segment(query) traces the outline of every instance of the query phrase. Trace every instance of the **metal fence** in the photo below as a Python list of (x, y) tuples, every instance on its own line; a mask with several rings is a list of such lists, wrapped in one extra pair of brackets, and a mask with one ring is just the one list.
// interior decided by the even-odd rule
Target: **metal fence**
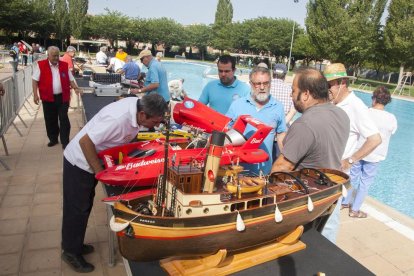
[[(24, 107), (31, 116), (30, 112), (26, 105), (30, 105), (28, 99), (32, 93), (32, 66), (28, 66), (23, 69), (15, 73), (10, 77), (0, 81), (3, 85), (5, 92), (4, 96), (0, 96), (0, 135), (6, 155), (9, 155), (6, 141), (4, 136), (10, 126), (14, 126), (20, 137), (22, 134), (14, 123), (16, 117), (20, 119), (24, 126), (27, 127), (19, 112)], [(7, 165), (0, 159), (0, 164), (8, 169)]]

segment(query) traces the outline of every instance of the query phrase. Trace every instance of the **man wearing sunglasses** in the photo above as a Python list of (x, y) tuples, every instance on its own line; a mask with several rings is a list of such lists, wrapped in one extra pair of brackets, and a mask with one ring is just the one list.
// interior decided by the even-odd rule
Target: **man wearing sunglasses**
[(139, 55), (138, 58), (148, 69), (145, 80), (143, 88), (137, 89), (132, 89), (129, 91), (133, 94), (138, 94), (143, 93), (147, 94), (152, 93), (158, 93), (163, 97), (166, 102), (170, 102), (170, 95), (168, 87), (167, 73), (161, 62), (157, 61), (152, 55), (151, 50), (142, 50)]
[[(331, 102), (345, 111), (349, 118), (350, 122), (350, 129), (346, 146), (342, 158), (341, 167), (344, 172), (349, 174), (351, 166), (371, 153), (377, 146), (381, 144), (381, 137), (376, 126), (369, 115), (368, 108), (348, 87), (349, 80), (355, 78), (352, 76), (348, 76), (344, 65), (340, 63), (334, 63), (327, 66), (323, 72), (329, 84), (329, 97)], [(335, 243), (340, 219), (339, 213), (341, 202), (340, 201), (327, 222), (322, 233), (328, 239)], [(360, 148), (356, 150), (358, 138), (363, 136), (366, 140)], [(343, 204), (342, 208), (349, 208), (349, 205)]]

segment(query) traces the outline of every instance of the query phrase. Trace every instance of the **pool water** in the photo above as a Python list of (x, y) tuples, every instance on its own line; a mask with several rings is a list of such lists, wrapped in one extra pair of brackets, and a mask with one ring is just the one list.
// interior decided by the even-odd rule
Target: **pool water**
[(199, 63), (181, 62), (162, 62), (167, 72), (167, 77), (168, 81), (175, 79), (184, 79), (183, 87), (189, 97), (197, 100), (201, 94), (202, 89), (206, 83), (213, 79), (209, 78), (204, 78), (203, 75), (206, 70), (208, 71), (211, 67), (210, 65), (206, 64)]
[[(391, 103), (386, 106), (386, 110), (394, 114), (398, 121), (398, 128), (396, 133), (391, 138), (387, 159), (380, 163), (379, 169), (374, 183), (369, 190), (369, 195), (379, 201), (413, 218), (414, 218), (414, 186), (412, 183), (414, 179), (414, 137), (412, 137), (414, 126), (414, 102), (393, 99)], [(168, 80), (185, 78), (184, 89), (192, 99), (198, 99), (205, 84), (213, 79), (203, 77), (204, 72), (214, 69), (215, 65), (187, 62), (163, 62), (167, 72)], [(371, 94), (356, 91), (356, 95), (362, 99), (367, 106), (371, 106)]]
[[(414, 102), (403, 100), (393, 99), (391, 103), (387, 105), (385, 109), (396, 116), (398, 123), (398, 127), (397, 131), (391, 138), (387, 159), (383, 161), (379, 165), (378, 173), (374, 182), (369, 191), (370, 196), (395, 209), (413, 218), (414, 218), (414, 187), (412, 183), (414, 179), (414, 140), (412, 136), (414, 127)], [(362, 99), (367, 106), (371, 106), (371, 94), (355, 91), (356, 95)]]

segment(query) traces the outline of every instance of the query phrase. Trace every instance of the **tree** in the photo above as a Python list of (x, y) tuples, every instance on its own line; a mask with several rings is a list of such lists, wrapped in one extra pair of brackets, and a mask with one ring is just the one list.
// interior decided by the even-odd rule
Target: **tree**
[(399, 83), (402, 77), (402, 73), (404, 72), (404, 67), (414, 67), (414, 15), (414, 2), (411, 0), (392, 0), (389, 6), (388, 11), (389, 15), (386, 22), (385, 31), (385, 44), (395, 64), (400, 66), (400, 73), (398, 83)]
[(292, 52), (293, 55), (298, 59), (302, 58), (304, 61), (306, 66), (309, 66), (310, 61), (315, 60), (315, 61), (320, 60), (321, 60), (321, 58), (318, 52), (312, 43), (311, 43), (308, 35), (304, 33), (299, 35), (298, 36), (294, 41)]
[[(244, 28), (248, 38), (249, 48), (255, 52), (268, 51), (276, 55), (288, 56), (290, 48), (292, 29), (294, 23), (292, 20), (284, 19), (279, 19), (263, 17), (244, 21), (245, 26)], [(303, 32), (297, 24), (295, 24), (295, 36), (296, 36)]]
[(185, 30), (188, 35), (188, 41), (189, 45), (194, 46), (198, 48), (200, 52), (201, 59), (204, 60), (205, 52), (206, 54), (206, 49), (210, 42), (211, 38), (211, 27), (202, 24), (198, 24), (196, 25), (190, 25), (185, 27)]
[(215, 20), (214, 25), (219, 26), (224, 26), (232, 23), (233, 15), (233, 8), (232, 4), (230, 0), (219, 0), (218, 2), (216, 11), (215, 16)]
[(213, 33), (212, 46), (218, 49), (223, 50), (231, 48), (232, 44), (229, 38), (231, 34), (232, 21), (233, 15), (233, 7), (230, 0), (219, 0), (217, 6), (215, 17), (215, 21), (213, 27)]
[(22, 37), (24, 33), (30, 30), (30, 25), (34, 22), (32, 12), (34, 8), (32, 1), (24, 0), (17, 0), (15, 1), (0, 1), (0, 29), (4, 31), (7, 37), (11, 37), (12, 32), (18, 32)]
[(308, 15), (305, 22), (310, 41), (314, 44), (318, 52), (325, 58), (327, 58), (334, 62), (341, 62), (356, 69), (364, 62), (369, 59), (371, 53), (374, 49), (374, 42), (377, 38), (378, 31), (380, 23), (379, 20), (383, 13), (385, 5), (385, 0), (368, 0), (364, 1), (342, 0), (312, 0), (307, 5), (307, 9)]
[(54, 3), (54, 22), (56, 33), (56, 37), (62, 41), (62, 51), (63, 49), (63, 40), (70, 35), (70, 28), (67, 27), (70, 25), (69, 21), (69, 17), (67, 1), (65, 0), (55, 0)]
[(117, 11), (111, 11), (105, 8), (106, 14), (93, 16), (88, 23), (89, 24), (88, 28), (90, 33), (95, 34), (94, 38), (105, 38), (110, 41), (111, 45), (119, 39), (126, 39), (129, 30), (128, 26), (130, 22), (130, 18)]
[(88, 8), (88, 0), (68, 0), (69, 16), (70, 27), (72, 35), (77, 38), (81, 38), (82, 36), (82, 32)]

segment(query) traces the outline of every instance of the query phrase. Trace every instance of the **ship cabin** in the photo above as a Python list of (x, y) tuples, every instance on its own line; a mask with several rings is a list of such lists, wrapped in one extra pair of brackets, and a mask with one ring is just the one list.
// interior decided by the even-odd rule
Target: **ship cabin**
[(172, 166), (168, 168), (167, 183), (167, 208), (172, 216), (183, 218), (188, 217), (199, 217), (230, 213), (249, 209), (258, 208), (268, 205), (274, 204), (276, 200), (276, 195), (272, 193), (265, 195), (260, 195), (256, 193), (247, 194), (243, 194), (242, 198), (238, 198), (237, 193), (232, 193), (225, 189), (223, 183), (219, 183), (217, 189), (212, 193), (202, 192), (203, 170), (197, 166), (189, 165), (181, 165), (179, 166)]

